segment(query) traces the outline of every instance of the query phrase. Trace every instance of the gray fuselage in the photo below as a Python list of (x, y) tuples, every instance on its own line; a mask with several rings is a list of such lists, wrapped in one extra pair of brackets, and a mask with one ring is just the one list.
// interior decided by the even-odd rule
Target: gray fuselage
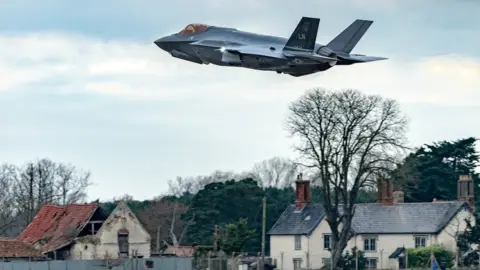
[[(296, 66), (291, 66), (283, 55), (282, 51), (288, 39), (286, 38), (267, 35), (263, 35), (239, 30), (232, 28), (227, 28), (211, 26), (203, 32), (184, 35), (180, 34), (174, 34), (160, 39), (155, 42), (160, 48), (172, 54), (172, 56), (193, 62), (204, 64), (212, 64), (222, 66), (233, 66), (249, 68), (259, 70), (267, 70), (288, 73), (291, 71), (312, 72), (320, 71), (330, 68), (326, 63), (324, 69), (320, 64), (316, 65)], [(220, 48), (225, 46), (250, 46), (279, 54), (275, 57), (255, 56), (248, 55), (242, 56), (241, 63), (226, 62), (222, 60), (224, 55)], [(199, 41), (206, 42), (209, 46), (195, 46), (190, 44)], [(316, 43), (314, 51), (318, 51), (323, 45)]]

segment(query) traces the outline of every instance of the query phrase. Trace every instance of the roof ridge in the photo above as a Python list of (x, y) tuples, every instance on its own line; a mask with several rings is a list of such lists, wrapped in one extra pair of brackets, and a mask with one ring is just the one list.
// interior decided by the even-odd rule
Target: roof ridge
[(14, 238), (4, 237), (5, 236), (0, 236), (0, 241), (20, 241)]
[[(406, 233), (438, 233), (438, 230), (443, 228), (456, 213), (467, 203), (462, 201), (454, 200), (453, 201), (433, 202), (400, 203), (392, 205), (385, 205), (381, 203), (371, 203), (355, 204), (356, 210), (352, 222), (352, 228), (359, 233), (387, 233), (391, 234)], [(295, 204), (289, 205), (271, 228), (268, 234), (274, 235), (309, 234), (312, 227), (315, 227), (315, 221), (324, 219), (325, 211), (322, 203), (309, 203), (301, 213), (294, 213), (295, 209)], [(304, 218), (309, 215), (312, 216), (308, 219)], [(344, 207), (339, 207), (340, 211)]]
[(73, 203), (75, 204), (60, 205), (50, 204), (46, 204), (41, 207), (44, 208), (42, 207), (56, 208), (61, 209), (73, 206), (100, 206), (96, 203), (83, 203), (85, 204), (79, 203)]
[[(41, 247), (42, 252), (48, 251), (62, 246), (71, 242), (73, 235), (72, 237), (71, 233), (67, 234), (64, 233), (74, 225), (76, 235), (83, 229), (87, 222), (99, 207), (99, 205), (95, 203), (91, 204), (72, 204), (63, 206), (55, 205), (45, 205), (41, 207), (31, 222), (16, 239), (26, 243), (32, 244), (44, 238), (48, 235), (50, 239), (46, 244)], [(77, 226), (81, 224), (81, 228)]]

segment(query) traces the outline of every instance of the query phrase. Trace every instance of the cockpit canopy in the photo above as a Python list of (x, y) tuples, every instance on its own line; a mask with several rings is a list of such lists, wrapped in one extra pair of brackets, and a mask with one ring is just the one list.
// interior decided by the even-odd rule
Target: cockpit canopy
[(181, 30), (178, 34), (183, 35), (198, 33), (206, 31), (209, 27), (208, 25), (202, 24), (190, 24), (185, 27), (185, 28)]

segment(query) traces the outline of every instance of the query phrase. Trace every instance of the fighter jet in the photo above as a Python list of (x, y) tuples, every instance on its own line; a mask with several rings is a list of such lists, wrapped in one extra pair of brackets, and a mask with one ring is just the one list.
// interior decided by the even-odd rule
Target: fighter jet
[(316, 43), (316, 39), (320, 20), (319, 18), (302, 17), (289, 39), (285, 38), (242, 31), (232, 28), (213, 26), (202, 24), (190, 24), (178, 33), (163, 37), (153, 42), (160, 48), (170, 53), (173, 57), (200, 64), (212, 64), (222, 66), (230, 66), (248, 68), (258, 70), (275, 71), (280, 74), (287, 74), (298, 77), (328, 70), (337, 65), (348, 65), (387, 59), (388, 58), (368, 56), (350, 53), (374, 21), (358, 19), (326, 45)]

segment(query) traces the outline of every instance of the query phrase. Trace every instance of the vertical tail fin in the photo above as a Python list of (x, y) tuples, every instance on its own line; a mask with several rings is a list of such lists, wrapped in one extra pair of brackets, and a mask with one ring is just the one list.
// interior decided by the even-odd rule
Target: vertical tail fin
[(343, 31), (329, 43), (326, 46), (332, 50), (347, 53), (349, 54), (357, 44), (366, 32), (371, 25), (372, 25), (373, 21), (365, 20), (360, 20), (358, 19), (355, 21)]
[(317, 35), (320, 19), (307, 17), (302, 17), (300, 21), (292, 34), (285, 45), (284, 49), (300, 49), (312, 51), (314, 50)]

